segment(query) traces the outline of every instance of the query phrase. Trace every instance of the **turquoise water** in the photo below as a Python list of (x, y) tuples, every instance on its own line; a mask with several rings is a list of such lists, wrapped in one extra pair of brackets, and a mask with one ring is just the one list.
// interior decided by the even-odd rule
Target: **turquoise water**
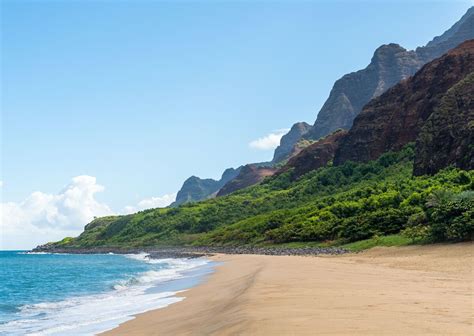
[(103, 255), (31, 254), (19, 251), (0, 251), (0, 335), (89, 335), (112, 328), (120, 323), (129, 319), (131, 315), (166, 306), (182, 299), (175, 296), (176, 292), (196, 284), (203, 276), (212, 270), (210, 262), (203, 259), (165, 259), (155, 260), (147, 258), (146, 254), (132, 255)]

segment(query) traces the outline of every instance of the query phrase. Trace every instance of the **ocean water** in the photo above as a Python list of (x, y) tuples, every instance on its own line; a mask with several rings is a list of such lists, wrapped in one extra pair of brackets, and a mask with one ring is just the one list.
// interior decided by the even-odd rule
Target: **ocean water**
[(184, 299), (175, 295), (180, 291), (192, 287), (202, 280), (204, 276), (212, 272), (213, 263), (203, 258), (195, 259), (149, 259), (146, 254), (128, 255), (102, 254), (85, 255), (63, 254), (35, 254), (19, 251), (0, 251), (0, 335), (92, 335), (115, 327), (119, 324), (132, 318), (132, 315), (166, 306)]

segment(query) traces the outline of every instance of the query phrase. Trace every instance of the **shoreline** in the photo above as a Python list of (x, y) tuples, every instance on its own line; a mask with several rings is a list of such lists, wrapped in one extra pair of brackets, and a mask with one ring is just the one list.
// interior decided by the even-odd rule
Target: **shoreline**
[(148, 311), (100, 335), (231, 335), (237, 334), (256, 335), (313, 335), (317, 330), (317, 334), (348, 335), (397, 335), (401, 334), (438, 335), (452, 334), (461, 335), (473, 333), (472, 303), (473, 243), (445, 245), (417, 246), (394, 248), (376, 248), (362, 253), (320, 257), (217, 254), (209, 259), (223, 263), (215, 267), (215, 271), (200, 284), (178, 294), (186, 299), (162, 309)]
[(132, 248), (102, 247), (80, 248), (50, 248), (46, 245), (36, 247), (29, 252), (34, 253), (47, 253), (86, 254), (107, 254), (111, 253), (118, 254), (134, 254), (147, 253), (149, 257), (154, 259), (173, 258), (191, 258), (208, 257), (217, 254), (240, 255), (244, 254), (259, 255), (289, 256), (292, 255), (298, 256), (321, 255), (339, 255), (353, 252), (340, 247), (303, 247), (299, 248), (277, 247), (232, 246), (210, 246), (188, 247), (152, 247)]
[[(0, 334), (11, 335), (43, 334), (48, 335), (92, 335), (116, 328), (120, 324), (133, 319), (135, 315), (156, 309), (160, 309), (184, 299), (177, 294), (202, 283), (214, 270), (216, 263), (206, 258), (153, 260), (145, 254), (121, 255), (98, 254), (94, 255), (64, 254), (31, 254), (20, 251), (2, 252), (1, 258), (7, 267), (11, 266), (12, 272), (3, 277), (6, 286), (12, 289), (13, 295), (2, 302), (3, 306), (0, 312)], [(31, 283), (31, 287), (23, 291), (22, 282), (17, 282), (18, 277), (25, 283)], [(55, 293), (58, 288), (65, 289), (60, 293)], [(39, 269), (38, 274), (30, 271)], [(75, 283), (70, 282), (73, 274)], [(53, 271), (54, 276), (50, 275), (49, 270)], [(62, 266), (57, 269), (53, 268), (58, 265)]]

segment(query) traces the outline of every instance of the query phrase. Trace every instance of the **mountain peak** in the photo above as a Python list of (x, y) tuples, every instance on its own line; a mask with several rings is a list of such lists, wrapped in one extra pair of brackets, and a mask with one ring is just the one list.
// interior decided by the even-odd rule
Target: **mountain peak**
[(458, 22), (440, 36), (436, 37), (425, 46), (417, 48), (415, 51), (407, 50), (395, 43), (385, 44), (375, 50), (370, 64), (364, 69), (347, 74), (336, 81), (328, 98), (321, 109), (313, 126), (304, 137), (316, 140), (329, 134), (339, 128), (350, 129), (355, 118), (370, 100), (377, 97), (399, 82), (411, 76), (425, 64), (437, 58), (466, 41), (474, 38), (474, 7), (471, 7)]
[(376, 49), (373, 55), (371, 63), (372, 62), (377, 62), (381, 59), (383, 59), (387, 57), (394, 56), (400, 53), (407, 52), (407, 50), (399, 45), (400, 44), (392, 43), (388, 43), (390, 44), (386, 44), (382, 45)]
[(289, 132), (282, 137), (280, 141), (280, 145), (276, 148), (272, 162), (277, 163), (286, 160), (292, 152), (295, 145), (309, 130), (312, 126), (305, 122), (296, 122), (291, 128)]
[(441, 35), (434, 38), (423, 47), (416, 48), (416, 52), (424, 62), (428, 62), (444, 54), (449, 50), (455, 48), (464, 41), (474, 38), (474, 7), (470, 7), (460, 20), (456, 22), (453, 26)]
[(460, 20), (456, 22), (453, 26), (441, 35), (434, 37), (431, 41), (426, 44), (426, 47), (433, 47), (438, 45), (453, 37), (457, 33), (458, 33), (460, 29), (463, 29), (463, 26), (469, 26), (472, 28), (474, 17), (474, 5), (467, 10), (467, 11), (461, 18)]
[(272, 176), (276, 172), (276, 168), (261, 166), (254, 164), (248, 164), (242, 167), (238, 175), (233, 179), (228, 182), (218, 191), (217, 196), (224, 196), (236, 191), (256, 184), (262, 181), (266, 177)]
[[(418, 137), (428, 118), (439, 109), (437, 119), (433, 120), (421, 142), (425, 145), (423, 150), (425, 161), (417, 172), (424, 173), (432, 173), (452, 163), (470, 169), (469, 146), (471, 137), (468, 125), (472, 117), (472, 78), (464, 80), (474, 69), (474, 40), (470, 40), (427, 64), (413, 76), (405, 81), (399, 83), (377, 98), (370, 101), (355, 119), (353, 125), (337, 150), (333, 164), (338, 165), (348, 161), (363, 162), (374, 160), (387, 151), (397, 151), (409, 143), (418, 140), (416, 148), (421, 144)], [(463, 80), (455, 93), (450, 89)], [(459, 118), (452, 118), (453, 110), (457, 116), (464, 116)]]

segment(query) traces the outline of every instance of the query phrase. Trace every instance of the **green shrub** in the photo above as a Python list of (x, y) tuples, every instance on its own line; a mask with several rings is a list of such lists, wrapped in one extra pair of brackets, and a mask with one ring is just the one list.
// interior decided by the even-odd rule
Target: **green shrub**
[(421, 225), (417, 225), (413, 226), (410, 226), (401, 231), (401, 235), (412, 240), (412, 242), (421, 242), (428, 241), (431, 235), (431, 229), (429, 226)]
[[(400, 152), (384, 154), (380, 159), (366, 163), (347, 162), (343, 165), (319, 168), (293, 181), (289, 172), (265, 180), (259, 184), (226, 196), (184, 205), (176, 208), (152, 209), (125, 216), (117, 216), (95, 219), (78, 238), (61, 242), (63, 246), (115, 246), (194, 245), (259, 244), (283, 243), (342, 241), (352, 242), (368, 238), (371, 244), (378, 243), (374, 236), (380, 237), (401, 233), (418, 240), (428, 235), (430, 240), (437, 241), (470, 239), (473, 231), (472, 195), (474, 172), (448, 168), (432, 176), (413, 177), (413, 147), (409, 146)], [(410, 239), (397, 235), (405, 240)]]
[(433, 194), (427, 202), (429, 221), (431, 228), (431, 238), (435, 241), (443, 241), (447, 240), (458, 241), (467, 240), (471, 239), (474, 231), (474, 191), (463, 192), (459, 194), (454, 194), (443, 190)]

